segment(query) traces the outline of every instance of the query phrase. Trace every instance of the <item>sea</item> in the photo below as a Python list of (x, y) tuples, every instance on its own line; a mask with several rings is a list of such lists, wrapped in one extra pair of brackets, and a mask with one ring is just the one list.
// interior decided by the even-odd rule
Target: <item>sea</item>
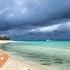
[(7, 44), (1, 45), (1, 49), (5, 50), (14, 55), (16, 55), (20, 57), (25, 58), (25, 59), (35, 61), (41, 64), (41, 65), (48, 66), (46, 65), (50, 66), (54, 66), (58, 68), (60, 69), (58, 70), (70, 70), (70, 41), (17, 41), (15, 42), (11, 42)]

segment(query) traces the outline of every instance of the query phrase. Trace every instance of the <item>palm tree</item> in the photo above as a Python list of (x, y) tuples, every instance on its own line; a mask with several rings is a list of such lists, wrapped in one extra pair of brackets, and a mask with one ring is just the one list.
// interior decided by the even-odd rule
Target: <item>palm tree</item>
[(10, 40), (10, 38), (6, 36), (0, 36), (0, 40)]

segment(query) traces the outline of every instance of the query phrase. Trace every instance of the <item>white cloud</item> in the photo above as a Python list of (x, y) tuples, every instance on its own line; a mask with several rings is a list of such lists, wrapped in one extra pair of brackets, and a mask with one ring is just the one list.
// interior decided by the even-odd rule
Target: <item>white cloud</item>
[[(0, 5), (0, 9), (2, 9), (2, 8), (10, 8), (6, 11), (6, 9), (3, 10), (0, 10), (0, 15), (3, 15), (0, 17), (5, 16), (5, 18), (2, 19), (10, 20), (10, 19), (19, 19), (20, 20), (20, 18), (23, 18), (24, 20), (30, 21), (30, 20), (33, 21), (33, 20), (38, 20), (37, 18), (39, 17), (37, 17), (38, 16), (38, 14), (40, 15), (41, 13), (38, 12), (41, 12), (42, 8), (41, 6), (43, 5), (41, 4), (42, 3), (42, 0), (2, 0), (0, 2), (1, 5)], [(9, 13), (14, 13), (14, 15), (13, 14), (9, 14)], [(38, 8), (41, 9), (41, 10), (38, 10)], [(8, 17), (11, 17), (11, 18), (8, 18)], [(36, 16), (37, 18), (35, 18)], [(2, 5), (2, 4), (4, 4)], [(2, 1), (3, 1), (3, 2)], [(5, 12), (5, 13), (4, 13)], [(17, 16), (18, 16), (18, 17)], [(7, 19), (8, 18), (8, 19)]]
[(58, 25), (53, 25), (49, 26), (41, 27), (30, 30), (30, 32), (51, 32), (56, 30), (62, 25), (60, 24), (56, 24)]
[(5, 8), (1, 10), (0, 9), (0, 14), (1, 14), (8, 10), (10, 8)]
[(14, 0), (15, 3), (19, 5), (23, 5), (23, 0)]
[(7, 17), (10, 18), (14, 16), (15, 14), (14, 13), (10, 13), (10, 15), (9, 13)]
[(48, 26), (35, 28), (30, 30), (29, 32), (47, 32), (60, 31), (70, 31), (70, 21), (66, 21), (68, 22), (60, 22), (62, 23), (58, 22), (61, 24), (50, 25)]
[(70, 31), (70, 22), (69, 23), (68, 21), (67, 26)]

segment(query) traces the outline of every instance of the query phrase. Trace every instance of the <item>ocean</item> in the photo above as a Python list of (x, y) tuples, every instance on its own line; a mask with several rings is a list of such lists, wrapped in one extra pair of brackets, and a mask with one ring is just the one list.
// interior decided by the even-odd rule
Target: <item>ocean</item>
[(41, 65), (48, 66), (46, 65), (50, 66), (54, 66), (57, 67), (57, 70), (70, 70), (70, 41), (15, 41), (17, 42), (13, 42), (3, 45), (2, 45), (1, 49), (5, 49), (4, 50), (9, 52), (10, 53), (14, 55), (16, 55), (20, 57), (25, 58), (25, 59), (34, 61), (40, 63)]

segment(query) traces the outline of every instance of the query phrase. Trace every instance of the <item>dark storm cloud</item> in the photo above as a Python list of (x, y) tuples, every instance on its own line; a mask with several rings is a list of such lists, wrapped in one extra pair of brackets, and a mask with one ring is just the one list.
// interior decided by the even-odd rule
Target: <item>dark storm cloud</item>
[[(32, 40), (32, 37), (35, 38), (38, 36), (35, 37), (36, 29), (37, 31), (37, 35), (38, 33), (39, 32), (43, 32), (44, 29), (45, 31), (44, 35), (48, 30), (48, 32), (51, 31), (51, 32), (55, 31), (59, 31), (60, 28), (60, 31), (68, 31), (69, 34), (70, 30), (70, 29), (68, 29), (70, 26), (70, 24), (67, 23), (70, 23), (70, 0), (10, 0), (12, 1), (8, 0), (0, 0), (0, 34), (6, 34), (15, 38), (15, 36), (19, 36), (19, 40), (20, 38), (20, 36), (24, 38), (23, 36), (25, 35), (26, 36), (30, 39), (31, 38)], [(35, 31), (35, 33), (34, 32), (29, 32), (32, 30)], [(31, 34), (33, 33), (35, 34)], [(51, 29), (53, 30), (50, 30)]]

